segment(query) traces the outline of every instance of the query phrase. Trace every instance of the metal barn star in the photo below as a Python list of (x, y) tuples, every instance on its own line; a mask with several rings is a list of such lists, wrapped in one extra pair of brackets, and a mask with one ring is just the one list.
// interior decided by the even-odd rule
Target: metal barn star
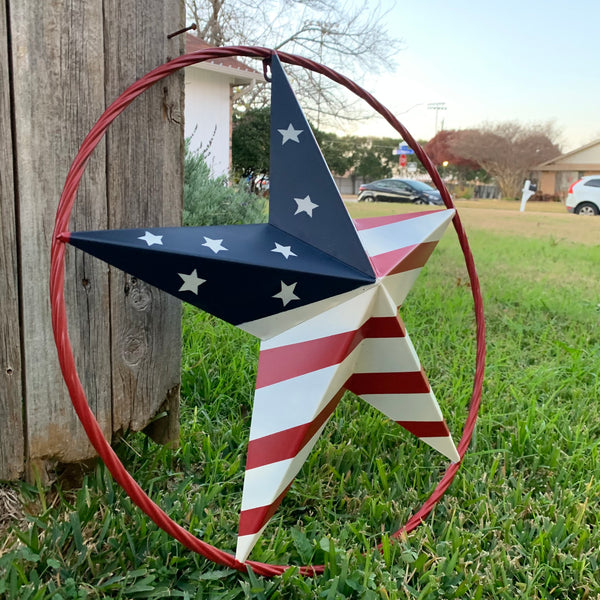
[(270, 210), (268, 224), (182, 228), (152, 228), (62, 234), (73, 245), (121, 269), (260, 338), (261, 343), (240, 516), (236, 558), (245, 561), (269, 520), (273, 515), (347, 388), (453, 461), (461, 460), (420, 362), (397, 311), (455, 212), (444, 210), (351, 221), (313, 135), (275, 54), (272, 62)]

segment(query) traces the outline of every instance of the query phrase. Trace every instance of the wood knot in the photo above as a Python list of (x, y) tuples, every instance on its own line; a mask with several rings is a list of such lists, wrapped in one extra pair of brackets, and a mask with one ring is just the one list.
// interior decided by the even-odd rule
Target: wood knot
[(140, 332), (131, 332), (125, 334), (123, 339), (122, 356), (125, 363), (130, 366), (137, 366), (147, 354), (148, 346), (144, 333)]
[(124, 293), (127, 298), (129, 306), (136, 310), (141, 312), (150, 310), (152, 303), (152, 294), (150, 288), (143, 282), (133, 277), (126, 281), (124, 289)]
[(151, 309), (152, 300), (152, 296), (150, 291), (144, 286), (136, 286), (130, 290), (129, 298), (128, 299), (130, 304), (135, 310), (140, 311), (145, 311)]

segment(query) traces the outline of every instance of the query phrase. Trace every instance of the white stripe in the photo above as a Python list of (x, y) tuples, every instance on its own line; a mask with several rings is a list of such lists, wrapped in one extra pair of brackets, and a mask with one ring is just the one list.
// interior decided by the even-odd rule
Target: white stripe
[(373, 228), (362, 230), (357, 233), (368, 255), (373, 257), (388, 252), (429, 241), (438, 241), (441, 237), (448, 224), (455, 214), (454, 209), (437, 211), (421, 216)]
[(460, 456), (451, 437), (422, 437), (421, 440), (448, 458), (453, 462), (460, 462)]
[(283, 333), (261, 343), (261, 351), (278, 347), (327, 337), (338, 334), (356, 330), (367, 320), (372, 303), (378, 289), (378, 285), (374, 284), (366, 290), (352, 298), (288, 330)]
[(356, 348), (341, 363), (267, 386), (256, 389), (255, 393), (250, 434), (249, 440), (256, 439), (294, 427), (312, 422), (321, 411), (345, 383), (354, 370), (355, 363), (359, 355), (360, 349)]
[(258, 539), (261, 535), (268, 522), (261, 528), (261, 529), (258, 533), (241, 536), (238, 536), (237, 541), (236, 551), (235, 558), (240, 562), (244, 562), (248, 557), (251, 551), (256, 543)]
[(394, 302), (395, 306), (401, 306), (421, 271), (421, 268), (408, 271), (388, 276), (387, 276), (382, 280), (382, 284), (387, 290)]
[(394, 421), (443, 421), (443, 416), (433, 393), (428, 393), (406, 394), (365, 394), (360, 397)]
[[(369, 284), (348, 292), (335, 296), (294, 309), (285, 311), (266, 317), (236, 325), (241, 329), (263, 340), (269, 339), (295, 326), (319, 315), (324, 311), (334, 307), (343, 302), (361, 294), (375, 284)], [(296, 290), (299, 296), (301, 290)]]
[[(402, 372), (420, 370), (421, 364), (408, 334), (403, 338), (366, 338), (340, 363), (266, 386), (257, 388), (255, 392), (250, 436), (252, 440), (311, 422), (345, 383), (352, 373), (388, 372)], [(385, 288), (376, 288), (362, 295), (371, 299), (376, 291), (375, 298), (369, 305), (372, 311), (377, 314), (395, 315), (396, 309), (391, 302)], [(293, 332), (289, 332), (261, 345), (261, 350), (275, 342), (296, 340)], [(303, 336), (299, 336), (297, 341), (306, 341)], [(349, 302), (358, 301), (358, 297)]]
[(245, 473), (241, 511), (248, 510), (272, 504), (275, 500), (292, 481), (302, 466), (320, 435), (327, 421), (326, 421), (299, 453), (293, 458), (247, 470)]
[(361, 354), (356, 363), (354, 373), (378, 373), (401, 372), (420, 371), (421, 364), (408, 337), (399, 337), (395, 338), (367, 338), (360, 343)]

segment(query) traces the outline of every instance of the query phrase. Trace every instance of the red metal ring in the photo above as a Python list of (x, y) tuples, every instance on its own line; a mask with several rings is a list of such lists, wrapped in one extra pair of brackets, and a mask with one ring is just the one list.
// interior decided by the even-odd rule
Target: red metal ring
[[(289, 566), (248, 561), (243, 564), (235, 560), (234, 556), (199, 539), (177, 524), (149, 498), (124, 467), (103, 435), (99, 425), (88, 404), (76, 367), (68, 332), (64, 295), (65, 275), (65, 244), (60, 234), (68, 230), (68, 225), (80, 182), (88, 160), (110, 125), (134, 99), (156, 83), (179, 69), (204, 61), (233, 56), (268, 58), (275, 52), (269, 48), (236, 46), (208, 49), (180, 56), (152, 70), (125, 90), (104, 112), (84, 140), (69, 170), (57, 210), (51, 250), (50, 294), (53, 330), (61, 369), (75, 410), (92, 444), (115, 479), (138, 507), (142, 510), (162, 529), (190, 549), (219, 564), (242, 571), (249, 565), (256, 574), (267, 576), (282, 574)], [(474, 261), (463, 226), (457, 212), (453, 221), (465, 259), (473, 296), (476, 321), (476, 365), (472, 396), (462, 436), (457, 448), (462, 460), (469, 445), (474, 429), (480, 404), (485, 364), (485, 323), (482, 298)], [(316, 62), (296, 55), (278, 52), (279, 58), (284, 62), (314, 71), (345, 87), (364, 100), (390, 123), (412, 149), (431, 177), (448, 208), (455, 208), (449, 193), (433, 164), (422, 148), (398, 120), (370, 94), (348, 78)], [(427, 516), (448, 488), (461, 463), (457, 463), (450, 466), (428, 499), (416, 513), (391, 536), (396, 537), (414, 530)], [(300, 572), (305, 575), (322, 574), (324, 565), (299, 567)]]

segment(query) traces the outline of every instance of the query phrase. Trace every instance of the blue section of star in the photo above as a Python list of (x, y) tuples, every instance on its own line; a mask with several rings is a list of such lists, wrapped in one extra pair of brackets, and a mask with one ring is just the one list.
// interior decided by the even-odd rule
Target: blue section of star
[[(269, 224), (252, 225), (138, 229), (72, 233), (70, 239), (71, 244), (146, 282), (235, 325), (266, 317), (334, 296), (374, 282), (375, 278), (359, 271)], [(205, 282), (198, 286), (196, 293), (189, 289), (180, 290), (184, 277), (194, 273)], [(282, 281), (287, 287), (295, 283), (294, 292), (297, 298), (284, 303), (276, 295), (282, 291)], [(214, 252), (205, 242), (206, 238), (220, 240), (227, 251)], [(162, 236), (162, 244), (149, 244), (143, 237), (148, 230), (154, 236)], [(279, 252), (273, 252), (276, 244), (290, 248), (295, 255), (288, 258)]]
[(270, 217), (268, 224), (187, 228), (160, 228), (72, 233), (69, 239), (71, 244), (138, 278), (235, 325), (251, 322), (337, 296), (375, 282), (375, 274), (314, 137), (291, 88), (277, 56), (273, 54), (272, 64)]
[(275, 54), (272, 58), (271, 108), (270, 211), (269, 222), (366, 274), (373, 276), (371, 264), (359, 240), (352, 222), (314, 136), (293, 92), (278, 58)]

